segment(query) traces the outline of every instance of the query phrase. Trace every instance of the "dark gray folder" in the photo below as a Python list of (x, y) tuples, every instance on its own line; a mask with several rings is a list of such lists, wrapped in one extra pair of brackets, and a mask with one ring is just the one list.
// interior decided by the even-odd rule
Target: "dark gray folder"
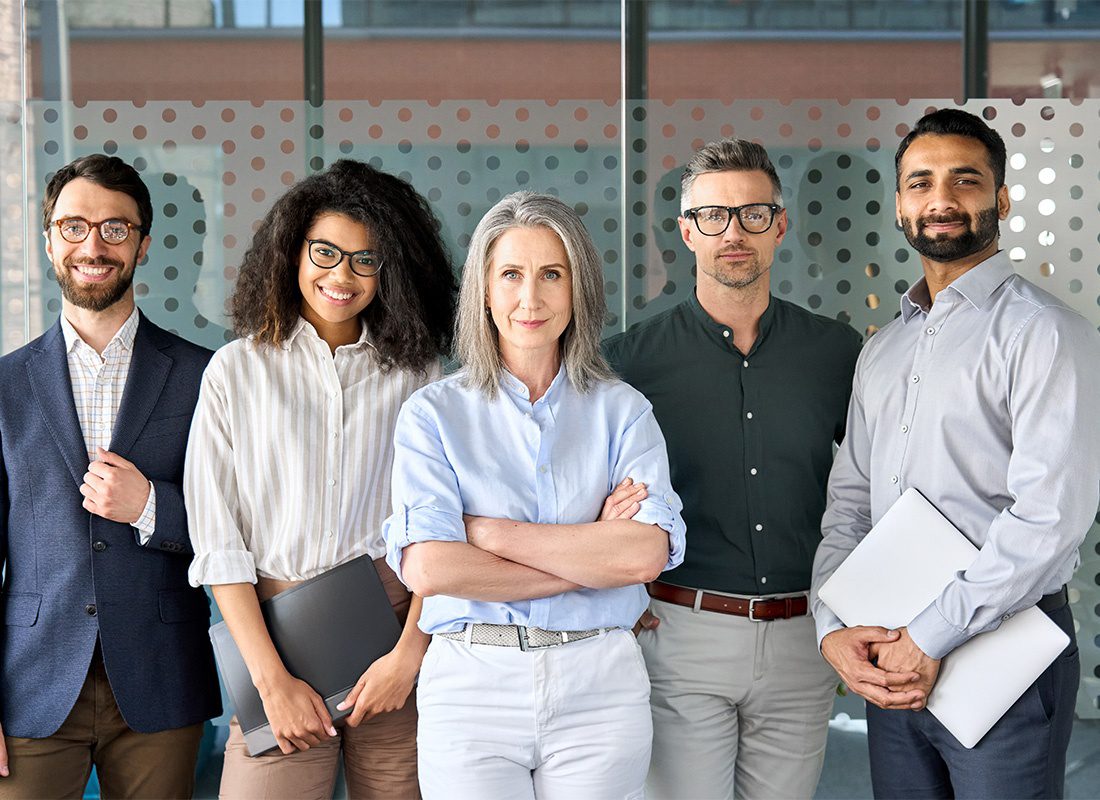
[[(260, 603), (269, 633), (288, 671), (311, 686), (323, 699), (335, 723), (351, 712), (335, 709), (370, 664), (394, 648), (402, 631), (370, 556), (362, 556)], [(210, 635), (221, 676), (235, 710), (251, 757), (278, 748), (258, 693), (225, 621), (210, 627)]]

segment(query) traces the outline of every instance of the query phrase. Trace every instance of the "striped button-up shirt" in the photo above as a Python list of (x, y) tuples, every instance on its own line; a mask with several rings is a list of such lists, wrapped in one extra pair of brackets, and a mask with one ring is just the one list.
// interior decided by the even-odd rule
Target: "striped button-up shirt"
[[(139, 315), (136, 306), (131, 314), (108, 343), (101, 355), (85, 342), (62, 314), (61, 325), (66, 348), (68, 368), (76, 411), (90, 462), (97, 459), (97, 448), (110, 449), (111, 439), (132, 360), (134, 340), (139, 322)], [(131, 524), (138, 530), (141, 545), (147, 543), (154, 533), (156, 504), (155, 489), (150, 481), (148, 500), (139, 518)]]
[(251, 339), (234, 341), (216, 352), (206, 371), (190, 435), (185, 468), (184, 493), (195, 556), (188, 575), (193, 586), (257, 581), (257, 575), (284, 580), (306, 580), (364, 553), (376, 559), (386, 553), (380, 528), (390, 509), (390, 477), (394, 426), (402, 403), (417, 389), (439, 376), (441, 367), (434, 363), (426, 375), (396, 368), (383, 373), (365, 329), (358, 342), (336, 348), (334, 355), (309, 323), (301, 320), (281, 346), (258, 345)]
[(1054, 297), (1013, 273), (1008, 256), (1002, 251), (958, 278), (931, 300), (923, 278), (901, 298), (901, 315), (869, 340), (857, 364), (846, 434), (830, 476), (822, 540), (815, 558), (812, 607), (820, 639), (843, 624), (817, 597), (817, 590), (906, 489), (914, 486), (981, 550), (970, 568), (960, 572), (907, 627), (915, 643), (927, 654), (938, 659), (977, 634), (987, 631), (1066, 583), (1080, 562), (1078, 551), (1096, 512), (1100, 490), (1100, 429), (1093, 410), (1100, 394), (1100, 338), (1091, 324)]

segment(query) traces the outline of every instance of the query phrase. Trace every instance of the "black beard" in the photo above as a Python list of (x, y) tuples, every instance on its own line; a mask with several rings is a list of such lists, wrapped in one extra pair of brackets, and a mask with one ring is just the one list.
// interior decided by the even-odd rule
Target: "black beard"
[[(954, 216), (930, 217), (919, 218), (915, 226), (911, 219), (903, 217), (902, 226), (905, 237), (909, 243), (919, 254), (939, 263), (947, 263), (965, 258), (981, 251), (993, 243), (999, 235), (998, 209), (993, 207), (977, 212), (977, 226), (973, 225), (970, 215), (961, 212)], [(922, 232), (924, 225), (929, 223), (963, 221), (967, 230), (955, 237), (943, 236), (931, 237)]]
[[(132, 284), (136, 263), (127, 271), (122, 261), (103, 257), (87, 261), (77, 262), (70, 258), (65, 259), (59, 269), (56, 265), (54, 271), (64, 299), (74, 306), (96, 312), (102, 311), (120, 301)], [(71, 276), (76, 263), (94, 266), (108, 266), (116, 268), (118, 272), (115, 281), (101, 285), (82, 286)]]

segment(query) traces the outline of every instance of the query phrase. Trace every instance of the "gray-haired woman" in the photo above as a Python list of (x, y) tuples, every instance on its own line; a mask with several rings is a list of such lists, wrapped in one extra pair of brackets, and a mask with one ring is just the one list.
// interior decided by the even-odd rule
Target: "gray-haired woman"
[(475, 230), (461, 285), (457, 348), (465, 369), (414, 394), (403, 406), (396, 428), (392, 515), (384, 526), (389, 562), (410, 588), (426, 597), (419, 626), (433, 636), (420, 676), (419, 773), (425, 797), (641, 797), (650, 754), (649, 682), (631, 627), (647, 605), (643, 583), (680, 562), (685, 541), (680, 502), (670, 486), (665, 444), (647, 400), (613, 377), (598, 348), (605, 307), (600, 259), (574, 209), (554, 197), (524, 192), (508, 196), (490, 210)]

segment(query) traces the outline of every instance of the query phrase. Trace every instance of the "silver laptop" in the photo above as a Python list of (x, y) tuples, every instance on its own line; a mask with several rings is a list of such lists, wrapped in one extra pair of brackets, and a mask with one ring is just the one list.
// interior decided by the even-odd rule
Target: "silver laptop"
[[(351, 709), (341, 711), (336, 708), (370, 664), (393, 649), (401, 634), (400, 626), (370, 556), (362, 556), (260, 603), (269, 632), (288, 672), (309, 684), (322, 697), (334, 723), (351, 713)], [(253, 757), (278, 748), (246, 665), (224, 621), (210, 627), (210, 636), (221, 676), (241, 727), (249, 753)]]
[[(964, 571), (977, 556), (979, 550), (915, 489), (909, 488), (886, 513), (821, 588), (818, 596), (847, 626), (866, 625), (895, 629), (906, 626), (938, 596), (958, 571)], [(1034, 606), (1016, 614), (994, 630), (974, 637), (949, 654), (943, 661), (927, 707), (964, 747), (972, 748), (1069, 644), (1068, 636), (1043, 612)]]

